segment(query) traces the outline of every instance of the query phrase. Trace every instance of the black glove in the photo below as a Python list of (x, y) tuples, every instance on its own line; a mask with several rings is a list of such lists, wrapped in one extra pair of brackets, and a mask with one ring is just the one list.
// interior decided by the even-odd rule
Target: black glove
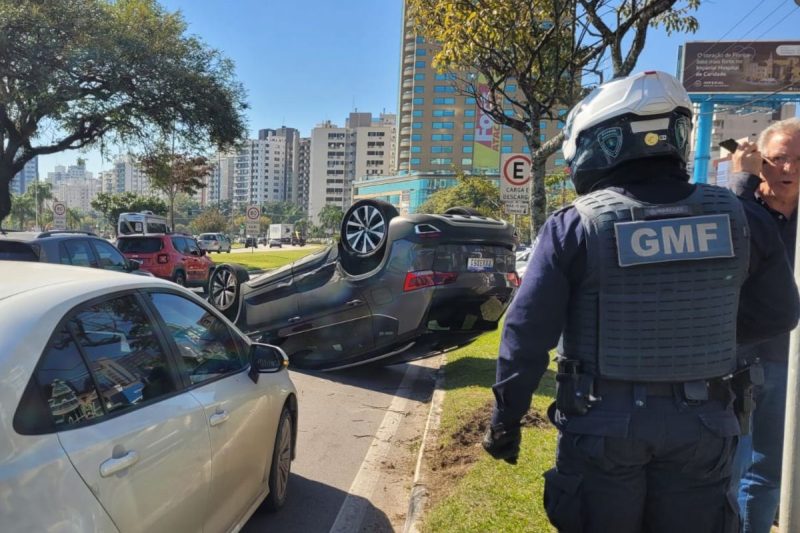
[(484, 436), (482, 443), (483, 448), (495, 459), (501, 459), (512, 465), (516, 464), (520, 449), (521, 435), (519, 424), (507, 429), (503, 424), (498, 424), (494, 426), (490, 426)]

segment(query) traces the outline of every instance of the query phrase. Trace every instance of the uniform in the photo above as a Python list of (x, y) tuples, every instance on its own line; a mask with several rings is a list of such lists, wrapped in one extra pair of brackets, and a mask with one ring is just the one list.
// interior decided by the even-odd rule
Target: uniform
[[(791, 272), (773, 222), (751, 202), (740, 202), (722, 188), (690, 185), (684, 168), (687, 133), (676, 126), (691, 112), (683, 105), (676, 115), (668, 95), (655, 117), (665, 121), (655, 140), (633, 127), (619, 135), (616, 115), (583, 127), (590, 134), (576, 137), (591, 153), (565, 149), (565, 156), (579, 164), (600, 155), (613, 163), (593, 174), (572, 175), (579, 193), (584, 194), (575, 204), (552, 215), (542, 227), (523, 282), (507, 313), (497, 363), (496, 404), (483, 446), (495, 456), (514, 462), (519, 423), (549, 363), (549, 350), (559, 346), (558, 398), (548, 414), (560, 431), (555, 468), (545, 474), (545, 508), (552, 523), (562, 532), (735, 532), (739, 526), (735, 501), (728, 494), (732, 457), (741, 430), (734, 410), (730, 376), (737, 371), (736, 344), (785, 332), (796, 324), (800, 310)], [(654, 84), (649, 72), (627, 82), (626, 95), (655, 94), (658, 90), (627, 91), (633, 83)], [(668, 137), (667, 148), (642, 156), (633, 145), (657, 146), (662, 137)], [(625, 102), (624, 125), (638, 119), (628, 111), (639, 102)], [(681, 96), (682, 88), (670, 80), (672, 91)], [(684, 159), (672, 156), (677, 144)], [(599, 109), (608, 110), (601, 93)]]

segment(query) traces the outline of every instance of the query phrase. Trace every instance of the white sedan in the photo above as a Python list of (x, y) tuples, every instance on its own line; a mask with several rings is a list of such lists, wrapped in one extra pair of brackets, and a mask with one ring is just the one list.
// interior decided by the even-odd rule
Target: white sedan
[(275, 510), (284, 503), (297, 432), (297, 393), (288, 375), (286, 354), (274, 346), (252, 343), (202, 299), (174, 284), (157, 279), (95, 270), (89, 277), (82, 267), (4, 261), (0, 263), (0, 479), (0, 514), (3, 531), (102, 532), (218, 532), (238, 530), (259, 507)]

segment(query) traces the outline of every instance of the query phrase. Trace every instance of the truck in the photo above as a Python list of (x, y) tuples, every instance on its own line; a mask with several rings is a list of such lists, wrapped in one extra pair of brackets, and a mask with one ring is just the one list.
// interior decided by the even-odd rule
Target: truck
[(269, 240), (277, 239), (281, 241), (281, 243), (287, 244), (291, 243), (294, 230), (294, 224), (270, 224), (269, 229)]

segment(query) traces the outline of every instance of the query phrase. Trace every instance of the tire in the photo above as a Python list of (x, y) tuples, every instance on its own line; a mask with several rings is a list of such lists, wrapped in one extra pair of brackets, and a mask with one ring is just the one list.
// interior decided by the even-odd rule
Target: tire
[(293, 431), (291, 414), (286, 406), (282, 411), (276, 434), (268, 481), (269, 493), (264, 502), (264, 509), (269, 512), (274, 512), (280, 509), (286, 502), (289, 477), (291, 469)]
[(447, 209), (443, 214), (452, 215), (475, 216), (484, 216), (479, 211), (475, 209), (470, 207), (460, 206), (455, 206)]
[(221, 265), (214, 269), (209, 279), (207, 292), (209, 302), (230, 320), (235, 320), (238, 313), (241, 294), (241, 285), (249, 279), (249, 275), (245, 269), (236, 265)]
[(184, 272), (179, 270), (173, 275), (173, 282), (183, 287), (187, 286), (186, 285), (186, 276)]

